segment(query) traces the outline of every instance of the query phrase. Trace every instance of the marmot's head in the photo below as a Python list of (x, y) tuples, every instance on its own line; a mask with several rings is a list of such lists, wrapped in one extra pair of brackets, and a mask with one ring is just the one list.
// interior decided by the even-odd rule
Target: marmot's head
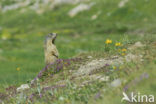
[(49, 33), (46, 37), (46, 42), (49, 41), (53, 42), (52, 43), (53, 45), (57, 36), (57, 34), (55, 33)]

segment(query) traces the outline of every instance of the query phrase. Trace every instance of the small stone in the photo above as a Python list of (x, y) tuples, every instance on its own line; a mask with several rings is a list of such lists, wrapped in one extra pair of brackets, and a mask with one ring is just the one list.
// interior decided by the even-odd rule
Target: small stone
[(111, 86), (114, 87), (119, 87), (121, 84), (121, 79), (115, 79), (115, 80), (111, 82)]
[(28, 84), (22, 84), (21, 86), (17, 88), (17, 92), (20, 92), (30, 88)]
[(94, 20), (99, 16), (95, 15), (94, 15), (90, 18), (93, 20)]
[(109, 81), (109, 76), (106, 76), (99, 79), (101, 81)]
[(146, 46), (144, 45), (140, 42), (136, 42), (136, 43), (127, 49), (132, 50), (139, 48)]
[(140, 42), (136, 42), (134, 45), (137, 47), (143, 47), (144, 45)]
[(125, 4), (130, 0), (121, 0), (119, 4), (118, 5), (119, 8), (121, 8), (125, 6)]
[(90, 59), (94, 57), (91, 56), (86, 57)]
[(91, 18), (93, 20), (97, 19), (98, 17), (101, 13), (101, 11), (97, 12), (99, 13), (94, 14)]
[(75, 16), (79, 13), (86, 10), (88, 10), (96, 3), (84, 4), (82, 3), (80, 4), (71, 10), (70, 10), (68, 14), (70, 17), (74, 17)]

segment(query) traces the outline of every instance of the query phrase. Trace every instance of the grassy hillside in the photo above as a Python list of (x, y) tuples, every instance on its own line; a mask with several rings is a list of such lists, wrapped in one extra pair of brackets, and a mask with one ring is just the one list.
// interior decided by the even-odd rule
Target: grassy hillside
[[(66, 4), (58, 5), (53, 8), (43, 4), (42, 2), (38, 5), (42, 6), (36, 10), (31, 9), (32, 6), (34, 6), (36, 0), (33, 0), (29, 5), (16, 9), (3, 12), (3, 8), (7, 6), (17, 4), (17, 1), (13, 0), (2, 0), (0, 3), (0, 92), (6, 93), (4, 89), (8, 87), (13, 85), (17, 87), (22, 84), (29, 82), (36, 77), (39, 72), (45, 67), (44, 60), (44, 51), (43, 46), (45, 37), (48, 33), (52, 32), (56, 32), (58, 35), (56, 42), (56, 45), (59, 51), (61, 59), (69, 59), (75, 57), (81, 57), (85, 62), (80, 64), (85, 64), (90, 61), (96, 59), (109, 57), (117, 55), (123, 56), (117, 52), (118, 50), (115, 45), (116, 42), (121, 42), (128, 51), (126, 54), (131, 53), (127, 48), (136, 43), (136, 42), (140, 42), (148, 47), (140, 49), (136, 49), (132, 54), (142, 54), (144, 51), (146, 54), (143, 53), (144, 58), (144, 62), (140, 63), (131, 64), (127, 66), (127, 64), (123, 65), (124, 69), (129, 69), (129, 71), (125, 73), (123, 70), (119, 70), (119, 72), (114, 71), (116, 77), (111, 77), (110, 81), (106, 83), (97, 82), (97, 83), (92, 82), (91, 86), (87, 86), (79, 92), (75, 92), (71, 87), (65, 87), (65, 91), (58, 91), (54, 99), (50, 99), (58, 104), (67, 103), (66, 100), (62, 102), (58, 100), (60, 96), (62, 96), (70, 101), (69, 103), (87, 103), (91, 104), (95, 102), (101, 104), (102, 102), (106, 102), (106, 104), (114, 104), (116, 101), (120, 103), (122, 92), (124, 85), (122, 85), (118, 88), (116, 88), (111, 91), (103, 91), (104, 87), (110, 89), (112, 88), (106, 85), (117, 78), (121, 78), (128, 81), (123, 84), (129, 83), (144, 72), (148, 73), (149, 78), (132, 87), (129, 91), (130, 92), (137, 88), (141, 92), (149, 94), (156, 91), (155, 87), (156, 85), (153, 81), (155, 74), (155, 54), (156, 29), (156, 19), (155, 21), (156, 16), (155, 12), (156, 8), (155, 4), (156, 2), (155, 0), (130, 0), (125, 3), (123, 7), (120, 7), (122, 1), (118, 0), (97, 0), (83, 1), (84, 4), (95, 3), (89, 10), (85, 10), (72, 17), (68, 15), (69, 11), (76, 7), (81, 3), (73, 4)], [(58, 73), (57, 77), (53, 79), (59, 79), (51, 83), (47, 86), (51, 86), (56, 84), (58, 80), (63, 80), (59, 77), (63, 71), (62, 71)], [(108, 48), (105, 42), (107, 39), (111, 39), (113, 42)], [(96, 100), (95, 101), (93, 97), (100, 92), (101, 97)], [(19, 100), (14, 98), (10, 102), (14, 103)], [(36, 92), (28, 91), (26, 96)], [(111, 99), (115, 94), (120, 95), (114, 98), (111, 102)], [(44, 102), (48, 95), (45, 95), (45, 98), (41, 99), (42, 102)], [(92, 56), (94, 59), (88, 59), (87, 56)], [(80, 93), (80, 99), (75, 97)], [(64, 80), (69, 80), (69, 78), (65, 76)], [(80, 84), (76, 80), (78, 88)], [(40, 101), (34, 101), (38, 104)], [(95, 91), (91, 90), (95, 87)], [(110, 74), (108, 75), (113, 76), (114, 74)], [(50, 80), (52, 78), (46, 77)], [(36, 99), (39, 97), (35, 95)], [(101, 73), (105, 75), (105, 72)], [(70, 83), (76, 83), (71, 81)], [(148, 91), (144, 90), (148, 88)], [(76, 94), (73, 97), (72, 94)], [(72, 92), (68, 94), (67, 92)], [(17, 96), (16, 94), (13, 96)]]

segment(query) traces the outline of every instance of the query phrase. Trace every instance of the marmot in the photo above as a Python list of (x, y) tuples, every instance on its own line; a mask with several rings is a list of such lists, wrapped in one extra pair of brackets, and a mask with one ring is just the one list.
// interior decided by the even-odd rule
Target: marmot
[(54, 62), (58, 59), (59, 54), (57, 49), (54, 43), (55, 43), (55, 41), (57, 34), (55, 33), (51, 33), (47, 35), (45, 40), (44, 47), (45, 57), (45, 61), (46, 65), (48, 65)]

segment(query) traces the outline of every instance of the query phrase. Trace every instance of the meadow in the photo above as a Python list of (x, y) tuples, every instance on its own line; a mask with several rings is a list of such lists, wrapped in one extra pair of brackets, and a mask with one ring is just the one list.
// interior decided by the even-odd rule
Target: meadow
[[(123, 57), (130, 53), (139, 55), (143, 55), (143, 62), (134, 62), (126, 63), (122, 66), (124, 70), (114, 71), (109, 73), (110, 79), (109, 83), (94, 82), (90, 85), (87, 85), (78, 91), (75, 91), (74, 87), (76, 83), (78, 89), (81, 84), (79, 80), (68, 81), (70, 78), (65, 76), (70, 76), (72, 75), (66, 72), (71, 69), (67, 67), (67, 70), (58, 72), (54, 77), (53, 80), (47, 76), (49, 82), (39, 81), (42, 87), (55, 85), (58, 81), (63, 79), (67, 81), (67, 87), (53, 92), (55, 95), (51, 100), (50, 95), (52, 92), (48, 91), (43, 98), (37, 101), (38, 97), (37, 94), (34, 99), (35, 104), (51, 104), (52, 101), (55, 104), (79, 104), (83, 103), (94, 104), (114, 104), (114, 102), (120, 103), (122, 96), (122, 91), (125, 84), (129, 83), (144, 73), (148, 73), (148, 79), (144, 78), (136, 84), (132, 84), (127, 92), (135, 91), (139, 91), (145, 94), (155, 94), (156, 90), (156, 84), (154, 80), (156, 77), (155, 73), (156, 63), (155, 55), (156, 49), (156, 16), (155, 12), (156, 6), (155, 7), (156, 0), (140, 0), (142, 1), (135, 0), (127, 2), (123, 7), (119, 7), (120, 0), (91, 0), (83, 3), (95, 2), (95, 4), (88, 10), (80, 12), (74, 17), (70, 17), (67, 13), (79, 4), (72, 4), (59, 5), (52, 9), (48, 9), (45, 5), (43, 13), (39, 13), (29, 8), (32, 4), (25, 7), (5, 12), (0, 11), (0, 92), (6, 93), (5, 88), (9, 88), (11, 86), (19, 87), (21, 84), (28, 83), (37, 76), (40, 71), (45, 67), (44, 58), (44, 48), (43, 48), (45, 37), (48, 33), (54, 32), (58, 34), (56, 41), (56, 45), (60, 54), (60, 59), (69, 59), (79, 57), (81, 56), (83, 64), (92, 60), (102, 58), (109, 58), (118, 55)], [(25, 99), (19, 100), (16, 96), (19, 94), (15, 94), (12, 98), (3, 101), (7, 104), (13, 104), (20, 102), (19, 104), (24, 104), (26, 101), (30, 103), (29, 99)], [(107, 85), (115, 79), (120, 78), (127, 80), (119, 87), (117, 88), (112, 88)], [(134, 45), (136, 42), (140, 42), (146, 46), (142, 48), (137, 48), (131, 52), (128, 48)], [(13, 0), (3, 1), (0, 1), (1, 8), (16, 2)], [(123, 49), (126, 49), (125, 55), (118, 51), (116, 43), (121, 43)], [(26, 92), (26, 96), (28, 96), (39, 91), (34, 90), (40, 87), (35, 87), (30, 91)], [(97, 74), (108, 75), (104, 72), (97, 72)], [(107, 47), (107, 41), (108, 39), (112, 41)], [(84, 77), (83, 81), (87, 81), (89, 79)], [(64, 78), (60, 77), (64, 71)], [(87, 56), (92, 56), (92, 59), (88, 59)], [(107, 68), (113, 70), (114, 66)], [(109, 89), (105, 91), (104, 89)], [(95, 101), (95, 96), (97, 96)]]

